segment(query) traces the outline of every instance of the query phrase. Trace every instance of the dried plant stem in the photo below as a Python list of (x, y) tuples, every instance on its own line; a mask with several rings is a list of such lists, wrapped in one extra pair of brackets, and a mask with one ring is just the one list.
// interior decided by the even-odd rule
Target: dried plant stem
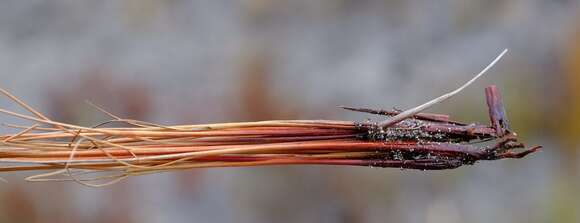
[[(85, 127), (51, 120), (3, 89), (0, 92), (34, 115), (32, 116), (1, 109), (1, 113), (33, 122), (32, 126), (4, 125), (19, 130), (16, 134), (0, 135), (0, 172), (40, 170), (53, 170), (50, 172), (28, 177), (28, 181), (73, 181), (89, 186), (105, 186), (130, 176), (193, 168), (236, 167), (281, 165), (338, 165), (384, 167), (430, 170), (450, 169), (473, 164), (480, 160), (493, 160), (507, 158), (521, 158), (540, 149), (540, 146), (517, 152), (514, 150), (525, 147), (516, 141), (515, 134), (509, 129), (498, 91), (495, 87), (487, 87), (486, 94), (492, 126), (468, 124), (450, 120), (449, 115), (419, 113), (419, 112), (456, 94), (488, 70), (507, 51), (505, 51), (473, 79), (458, 89), (415, 108), (403, 112), (344, 107), (349, 110), (389, 116), (388, 120), (378, 123), (329, 120), (280, 120), (248, 122), (166, 126), (118, 117), (95, 105), (91, 105), (109, 116), (111, 120), (92, 127)], [(473, 143), (495, 140), (497, 145), (489, 147), (478, 147)], [(112, 123), (128, 125), (125, 127), (105, 127)]]

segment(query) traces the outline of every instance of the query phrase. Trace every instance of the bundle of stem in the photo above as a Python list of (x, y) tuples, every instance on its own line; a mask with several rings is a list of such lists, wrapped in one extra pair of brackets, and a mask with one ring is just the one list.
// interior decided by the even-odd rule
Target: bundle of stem
[[(535, 151), (540, 147), (516, 153), (511, 150), (524, 145), (516, 142), (515, 134), (504, 126), (469, 125), (449, 120), (447, 115), (423, 114), (419, 112), (454, 95), (478, 78), (500, 58), (504, 51), (495, 61), (469, 82), (458, 89), (415, 108), (403, 112), (353, 108), (346, 109), (389, 116), (387, 120), (378, 123), (328, 120), (282, 120), (251, 122), (166, 126), (120, 118), (101, 109), (113, 119), (92, 128), (52, 121), (3, 89), (0, 92), (33, 114), (32, 116), (1, 109), (0, 112), (34, 122), (31, 126), (6, 125), (13, 128), (21, 129), (19, 133), (0, 136), (0, 163), (11, 165), (0, 166), (0, 171), (54, 170), (53, 172), (27, 177), (28, 181), (49, 181), (72, 180), (88, 186), (101, 186), (116, 182), (129, 176), (192, 168), (286, 165), (343, 165), (389, 167), (430, 170), (449, 169), (472, 164), (479, 160), (490, 160), (506, 158), (520, 158)], [(474, 147), (471, 143), (499, 139), (499, 143), (492, 147)], [(492, 114), (490, 104), (490, 118), (503, 121), (503, 114)], [(104, 127), (111, 123), (124, 123), (129, 127)], [(91, 181), (111, 180), (103, 184), (93, 184)]]

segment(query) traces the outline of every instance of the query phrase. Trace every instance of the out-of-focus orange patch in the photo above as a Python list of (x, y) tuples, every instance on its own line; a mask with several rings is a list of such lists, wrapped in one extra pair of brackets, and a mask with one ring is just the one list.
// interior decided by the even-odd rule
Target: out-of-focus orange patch
[(563, 86), (565, 89), (565, 94), (563, 111), (564, 116), (562, 117), (565, 121), (558, 129), (559, 134), (569, 148), (576, 148), (580, 143), (580, 27), (576, 33), (572, 36), (566, 45), (563, 60)]

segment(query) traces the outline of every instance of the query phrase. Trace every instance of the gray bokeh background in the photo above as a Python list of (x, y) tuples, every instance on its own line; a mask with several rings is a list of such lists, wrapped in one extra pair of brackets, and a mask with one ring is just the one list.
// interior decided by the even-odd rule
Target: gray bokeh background
[[(488, 122), (482, 88), (493, 83), (502, 89), (512, 126), (529, 145), (540, 144), (546, 146), (542, 152), (525, 159), (487, 162), (454, 170), (429, 172), (357, 167), (280, 167), (195, 170), (136, 177), (102, 189), (87, 188), (73, 183), (26, 183), (21, 179), (33, 173), (0, 175), (9, 182), (0, 184), (0, 222), (494, 222), (580, 222), (580, 139), (580, 2), (567, 0), (465, 1), (434, 1), (316, 0), (278, 1), (256, 0), (229, 1), (129, 0), (110, 1), (27, 0), (0, 2), (0, 85), (55, 120), (90, 126), (104, 120), (104, 116), (83, 102), (89, 100), (121, 116), (164, 124), (175, 124), (276, 119), (327, 119), (362, 120), (375, 117), (339, 110), (336, 105), (409, 108), (454, 88), (480, 70), (506, 47), (511, 51), (489, 74), (455, 98), (429, 111), (451, 114), (453, 118), (469, 122)], [(0, 107), (15, 110), (19, 108), (3, 98)], [(9, 117), (0, 116), (2, 123), (22, 123)], [(2, 133), (14, 131), (4, 127)]]

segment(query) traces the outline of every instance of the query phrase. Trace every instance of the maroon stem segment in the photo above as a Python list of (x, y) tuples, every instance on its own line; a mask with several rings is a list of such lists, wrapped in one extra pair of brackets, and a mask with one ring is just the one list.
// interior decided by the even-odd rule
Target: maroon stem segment
[(509, 123), (507, 118), (505, 109), (503, 105), (499, 91), (495, 85), (491, 85), (485, 88), (486, 101), (488, 106), (490, 119), (492, 127), (494, 128), (498, 137), (501, 137), (505, 135), (510, 132), (509, 127)]

